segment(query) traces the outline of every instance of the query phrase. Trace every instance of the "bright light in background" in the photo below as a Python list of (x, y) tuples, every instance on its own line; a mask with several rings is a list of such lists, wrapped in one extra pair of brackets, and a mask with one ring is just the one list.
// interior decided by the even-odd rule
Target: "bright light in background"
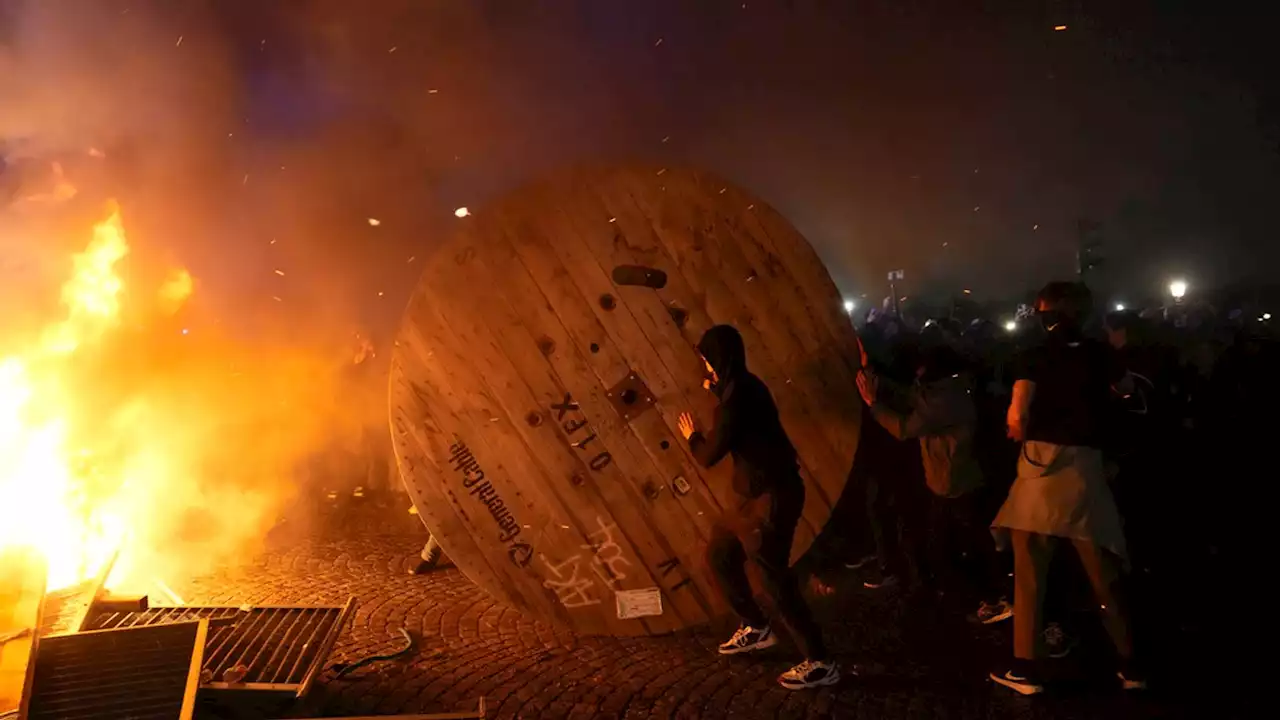
[(1121, 303), (1117, 303), (1113, 306), (1116, 312), (1125, 312), (1126, 308), (1125, 304)]
[(460, 207), (455, 210), (455, 216), (459, 218), (463, 218), (470, 215), (469, 209), (466, 207)]
[(1183, 280), (1175, 280), (1170, 283), (1168, 288), (1171, 296), (1176, 300), (1181, 300), (1187, 292), (1188, 288), (1188, 284)]
[(852, 314), (856, 307), (856, 302), (850, 299), (846, 299), (843, 304), (844, 309), (847, 314)]
[(1004, 324), (1004, 328), (1006, 331), (1011, 333), (1016, 331), (1018, 326), (1016, 320), (1007, 320)]
[(1271, 318), (1271, 314), (1268, 312), (1264, 312), (1260, 318), (1264, 321), (1269, 321)]
[(1063, 31), (1067, 30), (1067, 25), (1057, 25), (1053, 27), (1054, 31)]

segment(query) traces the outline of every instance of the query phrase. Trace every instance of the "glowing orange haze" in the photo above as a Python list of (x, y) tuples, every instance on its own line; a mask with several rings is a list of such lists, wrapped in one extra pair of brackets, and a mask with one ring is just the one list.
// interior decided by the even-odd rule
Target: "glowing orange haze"
[(115, 589), (152, 592), (158, 579), (171, 583), (205, 571), (232, 554), (251, 550), (275, 521), (280, 502), (292, 492), (308, 454), (334, 438), (331, 420), (338, 417), (334, 387), (336, 365), (318, 352), (285, 347), (247, 346), (217, 335), (213, 328), (196, 327), (185, 333), (175, 318), (197, 285), (185, 270), (176, 270), (157, 289), (126, 287), (120, 270), (129, 251), (119, 209), (112, 206), (108, 217), (94, 227), (90, 244), (73, 259), (72, 274), (61, 287), (62, 313), (34, 336), (11, 337), (0, 327), (0, 547), (33, 547), (47, 558), (50, 590), (96, 575), (117, 548), (121, 551), (109, 584)]

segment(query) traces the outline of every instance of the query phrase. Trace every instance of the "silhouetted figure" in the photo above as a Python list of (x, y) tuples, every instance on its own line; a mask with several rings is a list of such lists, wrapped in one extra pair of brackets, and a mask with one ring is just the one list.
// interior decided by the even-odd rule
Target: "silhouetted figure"
[(840, 672), (828, 659), (821, 633), (812, 617), (789, 562), (794, 533), (804, 506), (805, 490), (795, 449), (782, 426), (772, 395), (763, 382), (747, 370), (743, 338), (732, 326), (720, 325), (708, 330), (698, 344), (707, 372), (704, 386), (719, 397), (713, 428), (706, 435), (696, 430), (690, 413), (681, 414), (679, 426), (699, 464), (709, 468), (731, 455), (733, 463), (733, 488), (737, 501), (715, 522), (708, 550), (708, 562), (718, 586), (741, 619), (740, 628), (719, 649), (721, 654), (735, 654), (767, 648), (777, 643), (767, 618), (755, 600), (744, 568), (748, 559), (759, 566), (765, 588), (782, 621), (787, 625), (806, 660), (778, 677), (784, 688), (799, 689), (837, 683)]

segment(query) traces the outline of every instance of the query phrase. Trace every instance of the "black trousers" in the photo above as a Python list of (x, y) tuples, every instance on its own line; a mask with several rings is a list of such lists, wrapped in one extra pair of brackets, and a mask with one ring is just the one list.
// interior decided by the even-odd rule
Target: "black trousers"
[(768, 494), (752, 499), (742, 499), (738, 506), (725, 511), (714, 525), (708, 548), (707, 561), (717, 585), (742, 622), (753, 627), (765, 627), (770, 623), (753, 596), (745, 565), (748, 560), (755, 563), (761, 572), (764, 591), (806, 659), (825, 660), (827, 652), (819, 629), (801, 592), (797, 578), (788, 563), (795, 530), (804, 504), (803, 486), (797, 477), (795, 484), (800, 490)]
[(944, 589), (953, 590), (962, 585), (980, 599), (990, 601), (1007, 595), (1009, 589), (1007, 579), (1011, 564), (998, 554), (989, 526), (999, 508), (998, 499), (994, 507), (985, 487), (962, 496), (949, 499), (930, 493), (928, 516), (929, 538), (927, 557), (927, 575)]
[(929, 583), (928, 572), (927, 549), (929, 532), (929, 499), (931, 494), (924, 482), (922, 471), (918, 472), (920, 464), (918, 450), (898, 467), (896, 474), (875, 473), (867, 481), (867, 520), (875, 546), (879, 567), (883, 573), (898, 576), (915, 587)]

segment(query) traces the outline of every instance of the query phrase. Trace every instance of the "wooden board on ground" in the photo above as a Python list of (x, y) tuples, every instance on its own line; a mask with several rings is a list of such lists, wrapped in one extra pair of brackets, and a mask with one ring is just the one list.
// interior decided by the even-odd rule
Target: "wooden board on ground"
[(393, 353), (389, 399), (392, 430), (400, 471), (421, 518), (459, 569), (488, 593), (528, 613), (583, 632), (622, 635), (656, 634), (703, 623), (723, 610), (706, 577), (702, 555), (713, 520), (732, 498), (729, 460), (710, 471), (697, 466), (677, 430), (678, 414), (692, 410), (704, 428), (711, 422), (715, 399), (701, 387), (703, 368), (695, 349), (702, 332), (715, 323), (734, 324), (745, 337), (749, 368), (769, 384), (799, 455), (808, 498), (792, 555), (798, 559), (825, 524), (845, 484), (856, 451), (861, 409), (854, 381), (857, 342), (834, 282), (804, 238), (761, 200), (709, 173), (653, 167), (575, 169), (526, 186), (460, 220), (457, 234), (430, 259), (408, 305)]
[(0, 717), (9, 717), (9, 713), (16, 713), (16, 718), (25, 718), (41, 622), (40, 617), (46, 582), (45, 564), (37, 554), (14, 548), (0, 552)]

